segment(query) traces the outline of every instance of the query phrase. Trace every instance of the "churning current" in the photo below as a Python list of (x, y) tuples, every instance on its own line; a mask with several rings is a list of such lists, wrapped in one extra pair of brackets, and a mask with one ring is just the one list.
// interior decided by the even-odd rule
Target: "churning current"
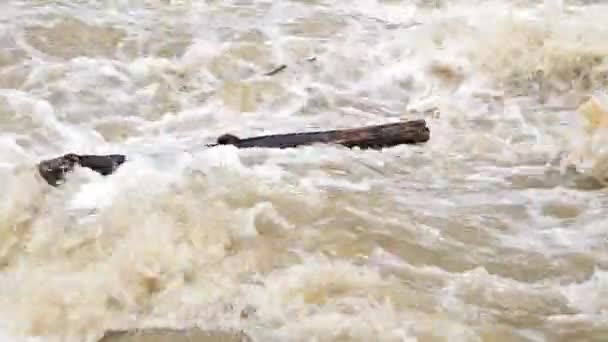
[[(464, 341), (608, 341), (608, 335), (608, 156), (608, 100), (603, 92), (608, 84), (608, 6), (604, 1), (466, 0), (298, 0), (280, 1), (258, 0), (3, 0), (0, 13), (0, 341), (99, 342), (107, 332), (157, 328), (184, 331), (239, 332), (253, 341)], [(269, 134), (357, 127), (412, 119), (425, 119), (432, 135), (428, 143), (370, 150), (319, 144), (283, 150), (204, 146), (226, 132), (244, 137)], [(38, 161), (71, 152), (85, 154), (125, 153), (129, 160), (109, 177), (78, 167), (59, 188), (47, 185), (35, 169)], [(268, 76), (280, 64), (288, 67)]]

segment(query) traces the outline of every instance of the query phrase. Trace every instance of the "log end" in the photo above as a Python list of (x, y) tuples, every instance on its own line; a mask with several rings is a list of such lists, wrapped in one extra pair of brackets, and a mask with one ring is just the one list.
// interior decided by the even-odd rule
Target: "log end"
[(61, 184), (65, 178), (65, 174), (71, 172), (79, 161), (79, 156), (71, 153), (55, 158), (41, 161), (38, 165), (38, 169), (39, 173), (45, 181), (49, 184), (53, 186), (57, 186)]
[(351, 148), (356, 147), (363, 149), (380, 149), (405, 144), (418, 144), (427, 142), (430, 138), (430, 130), (426, 124), (426, 120), (413, 120), (353, 129), (343, 130), (338, 132), (336, 142)]
[(238, 143), (242, 140), (241, 139), (234, 135), (230, 134), (223, 134), (217, 139), (217, 143), (220, 145), (233, 145)]

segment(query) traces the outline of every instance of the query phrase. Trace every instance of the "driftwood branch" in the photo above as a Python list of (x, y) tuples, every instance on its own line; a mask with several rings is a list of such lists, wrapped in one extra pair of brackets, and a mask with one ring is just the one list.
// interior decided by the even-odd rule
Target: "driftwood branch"
[[(430, 139), (430, 132), (424, 120), (413, 120), (401, 122), (362, 127), (358, 128), (311, 132), (269, 135), (242, 139), (234, 135), (224, 134), (217, 139), (217, 143), (208, 146), (232, 145), (238, 148), (292, 148), (305, 145), (320, 144), (335, 144), (345, 146), (349, 148), (358, 147), (364, 149), (378, 149), (405, 144), (416, 144), (425, 142)], [(119, 166), (126, 162), (127, 157), (119, 154), (103, 155), (81, 155), (70, 153), (59, 157), (39, 162), (38, 169), (40, 174), (51, 186), (57, 186), (65, 180), (65, 176), (77, 166), (85, 167), (104, 175), (112, 174)]]
[[(284, 64), (281, 65), (268, 72), (263, 74), (265, 76), (273, 76), (285, 70), (288, 66)], [(307, 62), (311, 62), (316, 61), (316, 57), (310, 57), (305, 60)]]
[(284, 65), (284, 64), (274, 69), (269, 72), (265, 73), (264, 76), (271, 76), (275, 75), (279, 73), (287, 68), (287, 65)]

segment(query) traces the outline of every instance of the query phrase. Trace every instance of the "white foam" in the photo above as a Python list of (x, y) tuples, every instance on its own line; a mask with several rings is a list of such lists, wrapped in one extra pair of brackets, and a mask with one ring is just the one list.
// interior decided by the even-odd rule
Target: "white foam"
[(608, 318), (608, 304), (606, 300), (608, 292), (608, 273), (602, 270), (596, 269), (591, 278), (580, 283), (575, 283), (561, 287), (562, 294), (568, 298), (570, 304), (577, 309), (583, 314), (592, 315), (597, 315), (600, 319), (604, 319)]
[[(24, 334), (65, 335), (79, 341), (108, 327), (181, 326), (192, 322), (215, 328), (244, 328), (262, 340), (300, 340), (302, 336), (324, 340), (343, 332), (356, 340), (409, 341), (426, 334), (461, 340), (479, 340), (476, 324), (483, 324), (483, 315), (496, 320), (501, 306), (547, 318), (560, 316), (544, 306), (545, 302), (567, 303), (578, 311), (583, 323), (604, 320), (605, 274), (600, 270), (581, 284), (561, 284), (555, 279), (579, 272), (571, 268), (536, 283), (511, 279), (468, 264), (500, 262), (514, 268), (500, 253), (505, 249), (557, 259), (577, 253), (590, 262), (603, 261), (605, 195), (561, 187), (522, 189), (512, 186), (511, 175), (543, 180), (546, 162), (562, 153), (593, 146), (577, 166), (600, 178), (607, 173), (605, 132), (587, 136), (572, 107), (588, 90), (570, 87), (586, 76), (599, 89), (606, 60), (605, 4), (578, 7), (555, 0), (542, 2), (501, 0), (433, 2), (382, 1), (286, 2), (258, 1), (198, 2), (182, 5), (152, 1), (78, 2), (36, 7), (18, 0), (9, 0), (0, 12), (13, 39), (5, 42), (24, 49), (27, 59), (8, 68), (0, 67), (1, 96), (7, 99), (6, 129), (0, 132), (0, 166), (6, 179), (0, 199), (0, 259), (4, 284), (0, 289), (0, 318)], [(358, 126), (423, 116), (431, 129), (431, 141), (421, 146), (403, 146), (377, 152), (329, 146), (311, 146), (288, 150), (238, 149), (232, 146), (205, 147), (227, 131), (242, 136)], [(41, 53), (24, 28), (58, 14), (73, 15), (86, 22), (118, 27), (127, 34), (114, 53), (66, 59)], [(108, 178), (79, 167), (60, 188), (50, 188), (36, 176), (35, 161), (69, 151), (80, 153), (125, 153), (129, 160)], [(545, 207), (564, 203), (569, 218), (544, 213)], [(106, 141), (97, 125), (115, 126), (116, 138)], [(457, 239), (472, 230), (487, 238), (474, 243)], [(287, 69), (269, 78), (259, 73), (285, 62)], [(51, 44), (69, 44), (80, 32), (67, 32)], [(398, 249), (420, 247), (419, 252), (408, 261)], [(256, 308), (249, 319), (240, 319), (240, 310), (248, 305)], [(226, 86), (218, 70), (229, 73), (235, 89)], [(546, 94), (539, 94), (538, 71), (542, 71)], [(541, 328), (524, 333), (541, 340)], [(594, 66), (593, 57), (604, 58), (604, 66)], [(399, 237), (385, 234), (408, 234), (407, 245)]]

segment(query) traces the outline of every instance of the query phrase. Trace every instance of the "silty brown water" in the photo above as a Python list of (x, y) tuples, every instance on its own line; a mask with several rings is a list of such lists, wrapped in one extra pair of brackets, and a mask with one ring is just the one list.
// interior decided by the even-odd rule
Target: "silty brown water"
[[(99, 341), (106, 331), (153, 328), (241, 331), (255, 341), (607, 341), (608, 241), (606, 214), (608, 199), (600, 181), (605, 177), (605, 131), (585, 132), (577, 106), (608, 84), (606, 5), (599, 1), (275, 1), (7, 1), (0, 5), (0, 175), (0, 316), (2, 337), (9, 342), (36, 336), (36, 341)], [(206, 150), (203, 146), (225, 132), (242, 136), (352, 127), (424, 117), (432, 132), (429, 143), (370, 152), (331, 146), (312, 146), (289, 150), (237, 150), (230, 145)], [(130, 161), (108, 178), (80, 168), (60, 188), (51, 188), (35, 173), (37, 161), (65, 153), (125, 153)], [(276, 75), (263, 76), (282, 63), (289, 67)]]

